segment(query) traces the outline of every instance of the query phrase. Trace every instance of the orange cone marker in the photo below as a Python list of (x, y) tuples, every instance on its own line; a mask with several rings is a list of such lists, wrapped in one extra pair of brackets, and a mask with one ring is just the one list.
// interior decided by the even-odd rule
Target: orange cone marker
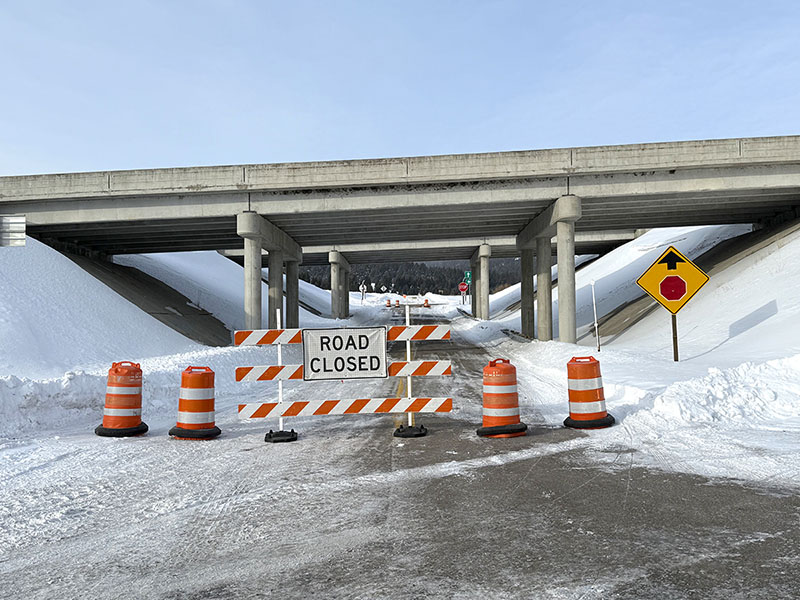
[(521, 422), (518, 400), (516, 369), (507, 359), (494, 359), (483, 369), (483, 426), (476, 431), (479, 436), (498, 438), (508, 438), (526, 435), (527, 425)]
[(179, 439), (210, 439), (220, 435), (221, 431), (215, 424), (215, 408), (214, 371), (207, 367), (189, 367), (181, 375), (181, 387), (179, 400), (177, 425), (170, 430), (168, 434)]
[(148, 430), (148, 426), (141, 420), (142, 408), (142, 372), (139, 364), (128, 361), (113, 363), (108, 372), (103, 421), (94, 431), (98, 436), (111, 437), (125, 437), (145, 434)]
[(567, 363), (569, 405), (570, 416), (563, 422), (566, 427), (585, 429), (595, 429), (608, 427), (614, 424), (615, 420), (606, 410), (603, 386), (599, 362), (595, 358), (591, 357), (574, 357)]

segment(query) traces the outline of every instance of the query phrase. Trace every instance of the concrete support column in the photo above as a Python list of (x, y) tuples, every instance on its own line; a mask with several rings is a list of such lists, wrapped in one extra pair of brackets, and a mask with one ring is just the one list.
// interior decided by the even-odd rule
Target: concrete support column
[(537, 338), (542, 341), (552, 341), (552, 281), (551, 270), (552, 254), (551, 241), (549, 237), (536, 238), (536, 256), (537, 278), (536, 303), (537, 315)]
[(534, 251), (525, 249), (521, 251), (521, 330), (522, 334), (530, 338), (534, 338), (534, 288), (533, 284), (534, 268)]
[(286, 263), (286, 318), (285, 328), (299, 328), (299, 261), (290, 261)]
[(476, 260), (471, 263), (472, 277), (472, 315), (476, 318), (481, 318), (480, 309), (480, 290), (481, 286), (480, 275), (480, 270)]
[(342, 285), (342, 292), (344, 301), (344, 305), (343, 318), (349, 318), (350, 314), (350, 291), (351, 273), (348, 269), (344, 274)]
[(557, 226), (558, 296), (559, 336), (559, 341), (569, 343), (575, 343), (577, 339), (576, 324), (576, 292), (575, 269), (575, 226), (573, 221), (558, 221)]
[(348, 318), (349, 314), (349, 291), (350, 265), (343, 255), (337, 251), (329, 251), (329, 261), (331, 268), (331, 312), (334, 319)]
[(339, 290), (341, 278), (340, 273), (343, 270), (338, 262), (330, 262), (330, 278), (331, 300), (331, 317), (338, 320), (342, 311), (340, 307), (341, 296)]
[(485, 320), (489, 320), (489, 309), (490, 279), (489, 268), (489, 261), (491, 254), (491, 247), (487, 244), (482, 244), (479, 248), (479, 266), (481, 283), (479, 300), (480, 308), (480, 319)]
[(245, 317), (246, 329), (260, 329), (263, 325), (261, 309), (262, 261), (262, 250), (267, 250), (270, 273), (268, 326), (274, 329), (277, 319), (276, 312), (279, 308), (283, 314), (283, 260), (302, 261), (302, 248), (289, 236), (266, 219), (253, 211), (246, 211), (236, 215), (236, 233), (244, 239)]
[(477, 304), (476, 300), (477, 296), (477, 281), (478, 275), (476, 271), (474, 262), (470, 261), (470, 271), (472, 274), (472, 278), (470, 286), (469, 284), (470, 298), (470, 302), (471, 312), (472, 316), (477, 318)]
[(245, 329), (252, 330), (262, 329), (262, 259), (261, 255), (262, 245), (260, 240), (256, 238), (244, 238), (244, 295)]
[(268, 328), (273, 329), (278, 328), (278, 317), (277, 312), (280, 312), (281, 317), (280, 319), (281, 327), (285, 327), (284, 319), (283, 300), (283, 253), (278, 250), (270, 250), (268, 257), (269, 278), (268, 307)]

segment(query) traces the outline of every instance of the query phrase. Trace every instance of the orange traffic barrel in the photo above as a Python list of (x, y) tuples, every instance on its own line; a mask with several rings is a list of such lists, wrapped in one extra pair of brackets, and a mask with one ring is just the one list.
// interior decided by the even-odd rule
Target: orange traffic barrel
[(498, 438), (507, 438), (525, 435), (528, 426), (520, 421), (517, 386), (516, 369), (507, 359), (494, 359), (483, 369), (483, 426), (476, 431), (479, 436)]
[(386, 307), (391, 307), (391, 302), (388, 298), (386, 301)]
[(400, 306), (400, 301), (398, 300), (400, 299), (396, 300), (396, 302), (395, 306), (398, 307)]
[(127, 361), (113, 363), (108, 372), (104, 411), (102, 424), (95, 428), (95, 433), (100, 436), (111, 437), (123, 437), (139, 435), (148, 432), (148, 426), (141, 420), (142, 408), (142, 371), (139, 364)]
[(573, 357), (567, 364), (569, 406), (570, 416), (564, 421), (564, 425), (571, 428), (590, 429), (604, 428), (613, 425), (615, 421), (614, 417), (607, 413), (599, 361), (591, 357)]
[(182, 373), (180, 394), (179, 399), (177, 425), (170, 430), (168, 434), (179, 439), (209, 439), (220, 435), (221, 431), (215, 424), (215, 408), (214, 371), (207, 367), (190, 367)]
[(424, 301), (424, 307), (429, 308), (430, 308), (430, 306), (429, 299), (425, 298)]

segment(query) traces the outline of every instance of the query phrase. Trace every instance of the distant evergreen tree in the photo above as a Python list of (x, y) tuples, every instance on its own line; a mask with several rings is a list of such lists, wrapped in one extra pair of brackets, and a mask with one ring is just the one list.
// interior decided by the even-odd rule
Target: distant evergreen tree
[[(470, 269), (467, 261), (436, 262), (353, 264), (351, 274), (350, 287), (351, 291), (357, 291), (362, 281), (366, 283), (368, 291), (372, 291), (372, 283), (375, 282), (375, 291), (380, 292), (383, 286), (398, 293), (412, 294), (437, 293), (452, 295), (458, 294), (458, 285), (463, 279), (465, 270)], [(521, 277), (520, 262), (517, 258), (490, 259), (490, 289), (492, 293), (519, 282)], [(322, 289), (330, 289), (330, 266), (300, 266), (300, 278)]]

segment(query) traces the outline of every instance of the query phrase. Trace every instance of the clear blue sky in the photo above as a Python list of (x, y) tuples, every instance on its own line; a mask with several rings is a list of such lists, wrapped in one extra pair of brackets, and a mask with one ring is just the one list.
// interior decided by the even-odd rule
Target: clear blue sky
[(436, 0), (284, 1), (113, 2), (0, 0), (0, 175), (198, 165), (301, 161), (491, 151), (800, 133), (800, 2), (620, 1), (565, 2)]

